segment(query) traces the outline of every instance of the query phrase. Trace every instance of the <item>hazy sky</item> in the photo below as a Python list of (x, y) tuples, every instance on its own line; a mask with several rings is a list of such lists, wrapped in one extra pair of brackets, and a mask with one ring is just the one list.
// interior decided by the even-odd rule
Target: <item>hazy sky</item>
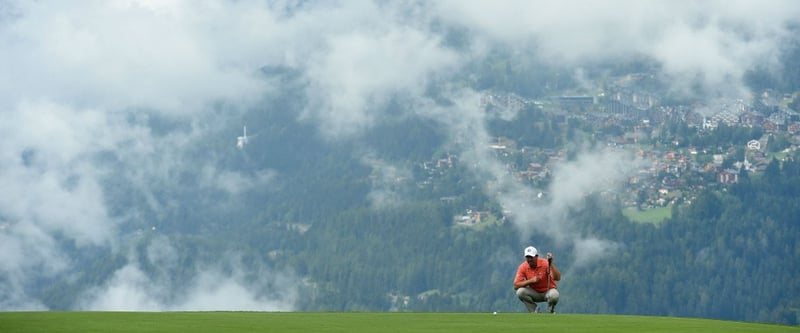
[[(258, 72), (264, 65), (297, 69), (307, 84), (309, 105), (295, 116), (314, 125), (328, 138), (355, 138), (381, 118), (381, 106), (394, 94), (412, 97), (413, 111), (448, 129), (453, 139), (468, 143), (460, 154), (471, 160), (477, 172), (488, 174), (486, 191), (504, 190), (501, 200), (508, 205), (520, 205), (514, 199), (531, 191), (504, 175), (503, 167), (484, 150), (489, 138), (477, 103), (479, 92), (456, 86), (443, 89), (458, 103), (444, 108), (423, 97), (426, 86), (471, 70), (467, 66), (493, 49), (506, 48), (523, 55), (535, 53), (554, 65), (580, 67), (587, 64), (633, 56), (648, 56), (660, 63), (674, 90), (689, 92), (690, 83), (698, 82), (712, 92), (740, 97), (749, 95), (740, 82), (744, 70), (758, 64), (774, 65), (789, 23), (799, 23), (800, 5), (795, 1), (362, 1), (144, 1), (126, 0), (46, 1), (8, 0), (0, 2), (0, 131), (0, 283), (0, 310), (44, 308), (24, 288), (32, 277), (51, 276), (70, 270), (74, 262), (59, 251), (53, 237), (63, 235), (80, 247), (123, 252), (121, 226), (138, 218), (137, 211), (111, 212), (101, 183), (110, 176), (125, 178), (157, 211), (175, 203), (155, 201), (153, 193), (174, 184), (171, 175), (182, 170), (201, 170), (199, 189), (218, 189), (236, 195), (246, 188), (268, 183), (275, 175), (271, 169), (247, 175), (219, 169), (213, 159), (226, 154), (210, 151), (207, 165), (188, 165), (181, 155), (197, 141), (230, 129), (230, 136), (219, 136), (233, 149), (244, 111), (282, 88)], [(209, 267), (192, 281), (192, 288), (178, 300), (166, 301), (157, 296), (162, 281), (144, 275), (133, 260), (104, 284), (86, 293), (79, 306), (92, 309), (207, 309), (214, 304), (222, 309), (292, 309), (293, 292), (267, 299), (247, 292), (252, 289), (238, 271), (226, 275), (217, 267)], [(598, 184), (597, 177), (557, 178), (551, 191), (557, 201), (519, 213), (531, 218), (518, 222), (523, 235), (545, 232), (592, 254), (591, 248), (611, 249), (614, 245), (573, 233), (559, 220), (567, 207), (577, 204), (571, 194), (612, 186), (625, 175), (619, 163), (633, 157), (587, 151), (584, 158), (561, 168), (573, 174), (594, 175), (599, 165), (622, 172)], [(156, 135), (147, 120), (151, 116), (187, 124), (169, 135)], [(447, 28), (467, 32), (468, 44), (458, 50), (444, 43)], [(169, 238), (150, 245), (165, 249), (147, 260), (170, 267)], [(112, 155), (125, 169), (113, 169), (99, 157)], [(372, 198), (379, 204), (392, 195), (377, 187)], [(264, 279), (286, 282), (286, 272), (269, 272)], [(390, 176), (409, 172), (389, 165)], [(225, 114), (213, 110), (221, 102), (230, 108)], [(366, 156), (363, 163), (377, 163)]]

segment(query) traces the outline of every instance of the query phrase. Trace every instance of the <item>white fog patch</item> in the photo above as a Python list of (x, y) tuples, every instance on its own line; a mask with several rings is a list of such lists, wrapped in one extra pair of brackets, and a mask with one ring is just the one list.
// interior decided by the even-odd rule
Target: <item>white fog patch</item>
[[(218, 44), (228, 39), (213, 28), (218, 24), (224, 26), (224, 22), (236, 22), (239, 11), (237, 7), (193, 5), (186, 3), (177, 3), (173, 6), (150, 7), (133, 5), (124, 7), (112, 1), (86, 1), (79, 5), (36, 2), (12, 2), (20, 9), (21, 15), (9, 22), (9, 28), (0, 32), (0, 41), (5, 47), (0, 59), (4, 63), (14, 64), (0, 80), (0, 85), (11, 88), (0, 94), (0, 99), (6, 102), (18, 99), (36, 99), (44, 97), (63, 103), (110, 109), (119, 109), (134, 106), (171, 114), (189, 115), (204, 107), (207, 100), (220, 98), (247, 99), (261, 89), (260, 81), (255, 78), (256, 69), (251, 66), (239, 66), (251, 61), (234, 52), (254, 56), (244, 48), (222, 51)], [(255, 40), (255, 45), (261, 45), (261, 40)]]
[(49, 232), (60, 232), (73, 239), (79, 244), (91, 244), (98, 245), (108, 243), (114, 232), (114, 224), (106, 212), (102, 190), (96, 176), (104, 171), (86, 159), (109, 143), (103, 141), (108, 134), (104, 129), (107, 120), (104, 114), (95, 110), (76, 110), (45, 102), (21, 104), (15, 111), (3, 113), (6, 120), (0, 126), (0, 132), (4, 133), (4, 139), (0, 146), (0, 154), (4, 157), (0, 165), (0, 184), (4, 190), (0, 195), (0, 211), (11, 221), (27, 221)]
[[(114, 311), (290, 311), (294, 309), (298, 290), (296, 279), (291, 274), (272, 271), (263, 267), (246, 267), (236, 255), (223, 255), (217, 264), (201, 264), (188, 281), (174, 281), (172, 274), (186, 269), (193, 270), (193, 267), (183, 267), (176, 249), (167, 237), (157, 236), (145, 248), (145, 262), (138, 262), (133, 255), (129, 256), (127, 264), (114, 272), (110, 278), (102, 285), (94, 287), (84, 292), (77, 305), (81, 310)], [(148, 273), (143, 270), (144, 264), (151, 269), (153, 273)]]
[(79, 307), (82, 310), (95, 311), (164, 311), (166, 308), (162, 303), (161, 297), (168, 291), (153, 283), (141, 270), (137, 265), (128, 265), (114, 273), (114, 275), (107, 285), (95, 287), (87, 292)]
[(211, 271), (200, 274), (195, 280), (191, 289), (180, 303), (172, 306), (171, 310), (201, 311), (222, 310), (245, 311), (294, 311), (296, 292), (295, 287), (289, 285), (289, 278), (278, 277), (279, 288), (288, 288), (279, 292), (277, 297), (260, 295), (254, 291), (254, 287), (264, 282), (264, 277), (255, 283), (244, 282), (243, 276), (228, 276), (219, 272)]
[(258, 285), (268, 278), (277, 278), (273, 276), (254, 282), (245, 282), (240, 271), (230, 275), (214, 270), (200, 272), (189, 282), (189, 287), (173, 297), (165, 297), (172, 294), (172, 288), (164, 281), (155, 280), (148, 276), (136, 265), (128, 265), (115, 272), (107, 285), (95, 288), (85, 293), (79, 309), (91, 311), (293, 311), (297, 291), (290, 283), (288, 278), (278, 278), (283, 285), (276, 286), (286, 288), (275, 296), (259, 295), (257, 291)]
[(201, 182), (208, 185), (212, 188), (222, 190), (229, 194), (236, 195), (254, 189), (267, 187), (278, 177), (278, 173), (273, 170), (260, 170), (249, 175), (244, 173), (225, 170), (220, 170), (212, 165), (207, 165), (202, 168), (201, 177)]
[(596, 238), (585, 238), (583, 239), (578, 239), (574, 241), (575, 248), (574, 251), (575, 260), (573, 268), (576, 268), (590, 264), (595, 261), (609, 257), (613, 257), (622, 247), (620, 244)]
[(47, 310), (47, 307), (38, 300), (27, 294), (26, 289), (31, 282), (29, 276), (35, 276), (50, 277), (63, 271), (67, 268), (69, 260), (57, 250), (53, 237), (36, 224), (26, 221), (12, 222), (0, 221), (1, 226), (0, 231), (0, 309), (18, 311)]
[(757, 65), (773, 65), (784, 39), (790, 32), (789, 27), (800, 22), (800, 5), (790, 0), (751, 1), (645, 2), (633, 0), (624, 1), (576, 1), (538, 2), (510, 0), (501, 2), (461, 1), (440, 1), (431, 6), (439, 17), (448, 22), (464, 27), (480, 39), (508, 46), (522, 52), (531, 47), (553, 65), (576, 66), (597, 61), (625, 58), (642, 55), (651, 57), (664, 66), (662, 71), (675, 91), (691, 95), (691, 83), (702, 87), (710, 94), (735, 94), (741, 98), (747, 97), (747, 90), (742, 81), (743, 72)]
[(440, 47), (438, 39), (416, 30), (403, 28), (380, 32), (356, 31), (329, 38), (326, 42), (328, 50), (309, 63), (307, 75), (312, 83), (311, 92), (315, 99), (308, 111), (324, 125), (320, 128), (323, 133), (333, 137), (355, 135), (372, 126), (390, 97), (396, 94), (408, 94), (415, 96), (422, 94), (432, 74), (451, 67), (458, 59), (456, 54)]
[[(585, 242), (587, 236), (579, 232), (576, 224), (568, 218), (570, 210), (579, 209), (587, 195), (604, 192), (614, 192), (619, 190), (630, 175), (646, 161), (637, 158), (631, 153), (605, 149), (585, 151), (577, 155), (576, 160), (561, 162), (554, 171), (553, 180), (542, 199), (537, 201), (540, 191), (524, 189), (502, 197), (512, 210), (515, 217), (513, 221), (520, 231), (522, 239), (527, 239), (536, 234), (543, 234), (562, 244), (579, 244)], [(576, 256), (583, 256), (589, 254), (579, 253), (576, 247)], [(596, 243), (609, 242), (597, 239)]]
[(165, 275), (170, 273), (168, 269), (176, 267), (179, 263), (179, 255), (177, 250), (172, 245), (168, 237), (164, 236), (155, 236), (147, 246), (145, 252), (146, 258), (148, 262), (158, 269), (158, 272)]
[(368, 199), (374, 208), (392, 207), (403, 203), (406, 199), (403, 193), (413, 180), (411, 172), (404, 168), (393, 165), (385, 161), (372, 157), (368, 154), (361, 158), (361, 162), (365, 165), (369, 166), (372, 170), (369, 176), (371, 188), (368, 194)]

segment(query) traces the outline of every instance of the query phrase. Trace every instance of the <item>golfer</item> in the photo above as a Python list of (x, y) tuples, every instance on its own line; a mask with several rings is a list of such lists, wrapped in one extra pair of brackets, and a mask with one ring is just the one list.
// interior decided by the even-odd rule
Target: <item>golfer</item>
[(547, 259), (540, 258), (536, 248), (530, 246), (524, 249), (525, 262), (523, 262), (519, 265), (514, 282), (514, 287), (517, 296), (527, 308), (530, 313), (538, 313), (537, 302), (547, 302), (549, 313), (555, 313), (555, 307), (559, 299), (559, 295), (556, 282), (560, 280), (561, 275), (554, 262), (552, 253), (547, 253)]

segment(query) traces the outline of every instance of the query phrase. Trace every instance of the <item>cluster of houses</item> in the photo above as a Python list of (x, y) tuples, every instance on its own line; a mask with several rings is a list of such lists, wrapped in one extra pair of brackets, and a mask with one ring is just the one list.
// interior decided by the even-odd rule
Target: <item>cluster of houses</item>
[[(773, 157), (765, 151), (768, 138), (774, 134), (789, 135), (793, 144), (789, 149), (795, 149), (800, 141), (800, 113), (786, 107), (786, 99), (792, 96), (764, 92), (752, 105), (740, 99), (720, 99), (704, 104), (669, 106), (659, 106), (657, 94), (635, 90), (634, 84), (627, 84), (612, 91), (603, 92), (597, 96), (559, 96), (546, 101), (532, 101), (513, 94), (487, 93), (481, 100), (481, 107), (516, 111), (532, 105), (555, 111), (560, 118), (580, 117), (593, 123), (593, 117), (608, 122), (635, 124), (622, 136), (608, 138), (609, 144), (621, 149), (634, 149), (640, 157), (652, 161), (649, 165), (630, 177), (623, 201), (626, 205), (644, 208), (669, 205), (678, 201), (691, 202), (695, 192), (715, 182), (721, 185), (737, 183), (741, 172), (757, 173), (762, 171)], [(714, 153), (708, 158), (710, 147), (684, 147), (677, 145), (665, 150), (647, 150), (638, 144), (635, 132), (642, 127), (657, 127), (663, 119), (682, 119), (688, 126), (713, 131), (722, 123), (728, 126), (760, 127), (766, 135), (762, 138), (742, 143), (746, 150), (745, 159), (731, 163), (724, 163), (738, 148), (725, 146), (722, 152), (715, 146)], [(545, 162), (530, 162), (524, 170), (513, 170), (519, 179), (534, 184), (548, 178), (553, 165), (564, 158), (565, 151), (527, 147), (519, 148), (512, 142), (488, 143), (488, 148), (496, 151), (501, 158), (522, 154), (540, 154), (536, 160)], [(454, 155), (424, 165), (431, 175), (435, 175), (437, 168), (450, 168), (458, 161)], [(466, 211), (464, 215), (459, 215), (456, 219), (459, 223), (470, 224), (480, 220), (481, 212)], [(701, 180), (691, 182), (692, 177)]]

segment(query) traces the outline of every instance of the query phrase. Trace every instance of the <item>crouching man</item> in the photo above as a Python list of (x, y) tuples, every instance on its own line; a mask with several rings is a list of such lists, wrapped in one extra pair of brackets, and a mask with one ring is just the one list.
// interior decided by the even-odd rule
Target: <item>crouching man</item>
[(549, 313), (555, 313), (555, 307), (559, 299), (559, 293), (557, 289), (557, 283), (560, 279), (561, 275), (554, 263), (552, 253), (547, 253), (547, 259), (540, 258), (536, 248), (530, 246), (524, 249), (525, 262), (523, 262), (519, 265), (514, 282), (514, 287), (517, 296), (531, 314), (538, 312), (537, 302), (547, 302)]

